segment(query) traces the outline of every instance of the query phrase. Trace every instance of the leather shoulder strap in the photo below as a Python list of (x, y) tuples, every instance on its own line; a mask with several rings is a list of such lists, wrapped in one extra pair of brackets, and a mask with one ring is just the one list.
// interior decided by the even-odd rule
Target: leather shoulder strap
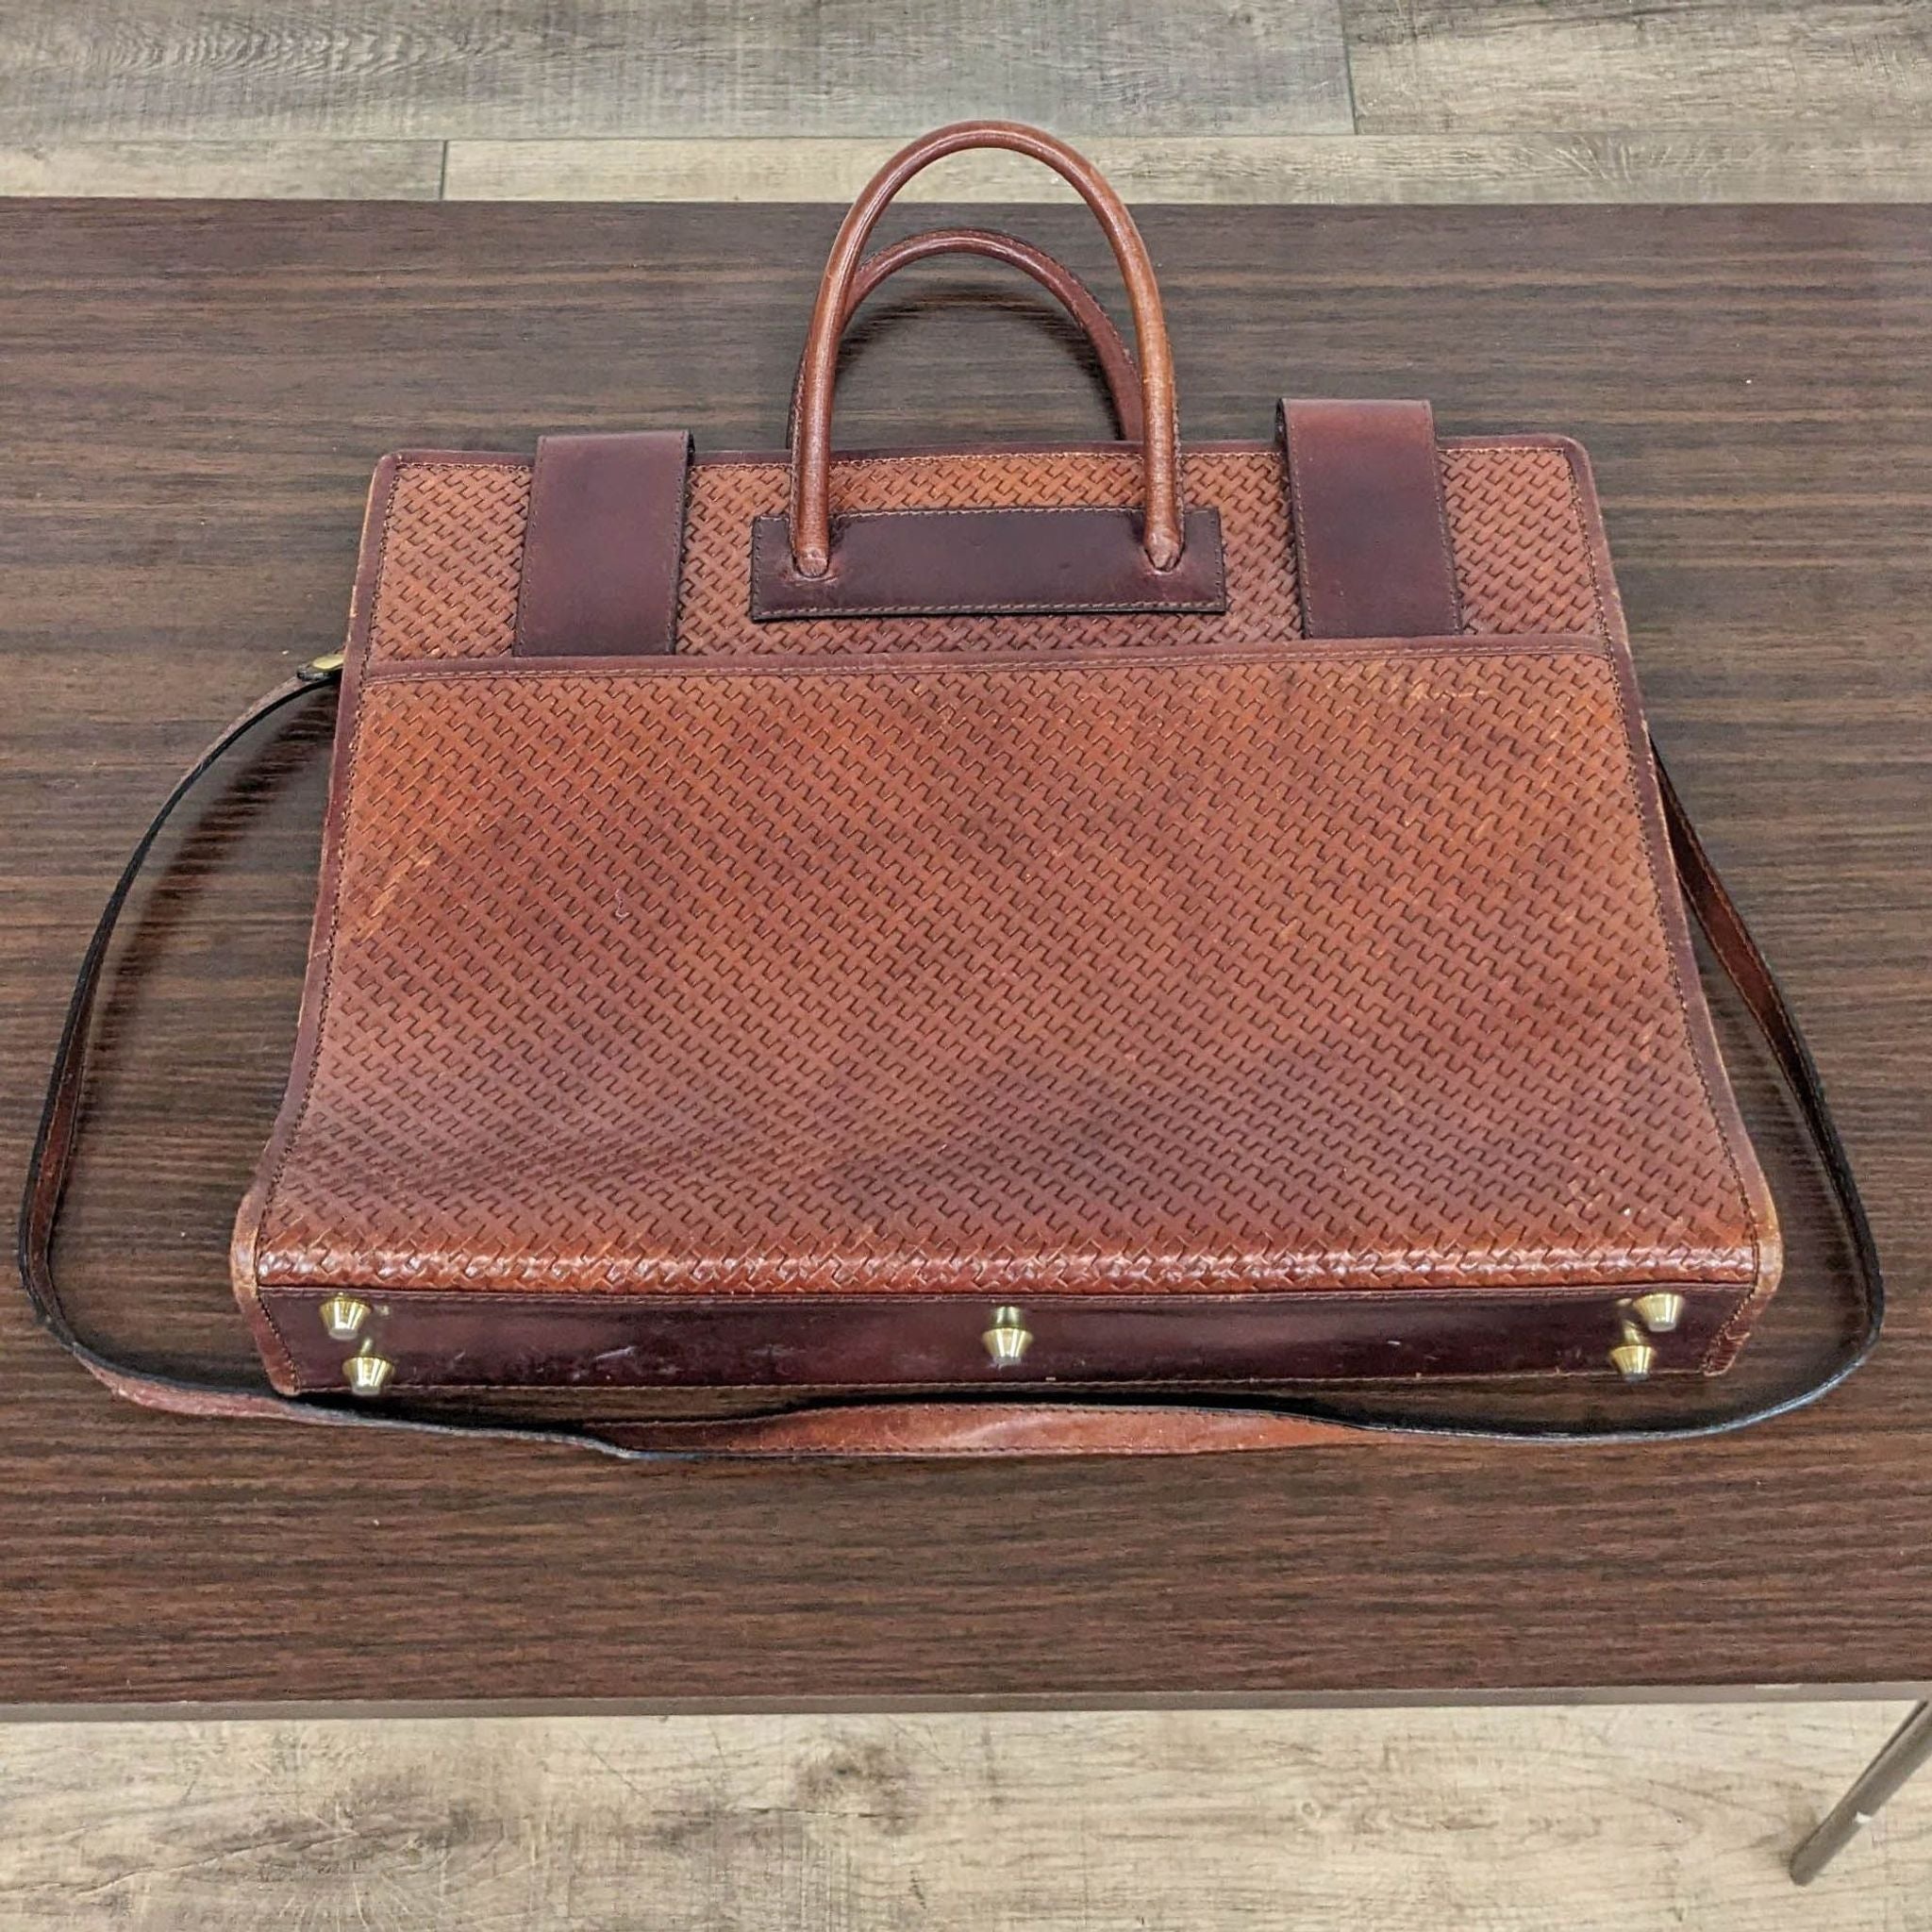
[(53, 1241), (79, 1124), (93, 1008), (110, 941), (133, 886), (163, 828), (204, 774), (257, 725), (310, 691), (336, 684), (342, 661), (339, 654), (317, 660), (256, 702), (217, 737), (171, 790), (120, 873), (83, 956), (49, 1077), (43, 1111), (29, 1160), (20, 1220), (19, 1260), (24, 1284), (38, 1319), (100, 1382), (143, 1407), (193, 1415), (290, 1420), (314, 1425), (505, 1439), (586, 1447), (631, 1460), (662, 1461), (721, 1457), (981, 1456), (992, 1454), (1129, 1455), (1285, 1448), (1395, 1436), (1575, 1442), (1670, 1440), (1721, 1434), (1804, 1407), (1849, 1376), (1875, 1345), (1883, 1320), (1883, 1288), (1878, 1257), (1858, 1191), (1810, 1055), (1771, 971), (1696, 836), (1660, 760), (1657, 767), (1671, 843), (1686, 900), (1777, 1063), (1845, 1225), (1865, 1312), (1860, 1336), (1839, 1362), (1809, 1383), (1767, 1402), (1717, 1411), (1698, 1422), (1586, 1431), (1532, 1422), (1463, 1423), (1436, 1414), (1391, 1415), (1336, 1399), (1247, 1393), (1217, 1399), (1105, 1392), (1044, 1400), (848, 1395), (787, 1402), (750, 1415), (702, 1420), (535, 1425), (481, 1414), (350, 1407), (343, 1398), (281, 1396), (260, 1386), (187, 1379), (124, 1362), (76, 1331), (64, 1308), (52, 1268)]

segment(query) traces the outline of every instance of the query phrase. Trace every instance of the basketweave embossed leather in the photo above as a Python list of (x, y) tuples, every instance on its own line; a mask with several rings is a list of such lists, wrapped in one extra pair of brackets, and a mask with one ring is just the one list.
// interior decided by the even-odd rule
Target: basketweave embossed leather
[[(314, 941), (288, 1098), (234, 1230), (233, 1280), (275, 1390), (297, 1396), (512, 1388), (743, 1388), (808, 1396), (756, 1418), (603, 1428), (619, 1449), (968, 1453), (1270, 1447), (1335, 1434), (1320, 1412), (1232, 1398), (1274, 1381), (1721, 1372), (1779, 1279), (1779, 1221), (1726, 1078), (1690, 950), (1679, 871), (1811, 1113), (1809, 1066), (1749, 941), (1658, 784), (1586, 458), (1553, 435), (1437, 436), (1424, 404), (1285, 404), (1273, 441), (1180, 446), (1160, 305), (1132, 218), (1077, 156), (1036, 131), (982, 124), (928, 136), (883, 170), (840, 232), (801, 368), (790, 456), (696, 455), (682, 432), (545, 439), (536, 456), (406, 452), (377, 469), (352, 614)], [(1094, 330), (1128, 444), (832, 456), (831, 377), (839, 331), (858, 297), (902, 263), (955, 248), (1017, 262)], [(990, 142), (1036, 155), (1074, 181), (1114, 241), (1135, 311), (1138, 359), (1067, 271), (1008, 237), (944, 230), (864, 258), (870, 227), (904, 179), (941, 154)]]

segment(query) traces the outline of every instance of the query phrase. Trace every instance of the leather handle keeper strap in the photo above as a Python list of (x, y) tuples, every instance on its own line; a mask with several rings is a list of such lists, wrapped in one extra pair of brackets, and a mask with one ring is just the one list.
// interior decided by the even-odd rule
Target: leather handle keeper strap
[(1277, 426), (1291, 499), (1291, 528), (1306, 637), (1361, 638), (1455, 635), (1463, 627), (1454, 556), (1443, 502), (1433, 410), (1424, 401), (1282, 400), (1277, 408)]
[(43, 1112), (29, 1160), (20, 1221), (19, 1259), (24, 1284), (40, 1323), (106, 1387), (144, 1407), (192, 1415), (292, 1420), (313, 1425), (510, 1440), (584, 1447), (639, 1462), (720, 1457), (1159, 1454), (1271, 1449), (1403, 1437), (1577, 1443), (1672, 1440), (1721, 1434), (1802, 1407), (1851, 1375), (1877, 1341), (1883, 1318), (1883, 1285), (1874, 1237), (1812, 1059), (1773, 974), (1697, 838), (1659, 760), (1658, 776), (1675, 867), (1686, 900), (1775, 1060), (1842, 1220), (1863, 1304), (1862, 1333), (1840, 1361), (1811, 1382), (1782, 1396), (1692, 1422), (1584, 1431), (1525, 1420), (1471, 1424), (1433, 1414), (1399, 1415), (1334, 1399), (1249, 1392), (1224, 1397), (1096, 1392), (1043, 1400), (845, 1395), (792, 1401), (750, 1415), (699, 1420), (534, 1424), (473, 1413), (350, 1406), (349, 1398), (285, 1397), (260, 1387), (189, 1379), (122, 1362), (79, 1334), (65, 1312), (52, 1269), (53, 1240), (80, 1122), (93, 1008), (112, 937), (134, 885), (162, 830), (200, 779), (256, 725), (341, 675), (338, 657), (320, 659), (250, 706), (212, 741), (172, 789), (123, 867), (83, 956), (49, 1078)]
[(512, 651), (518, 657), (566, 656), (625, 657), (674, 651), (692, 441), (687, 431), (546, 435), (538, 439), (523, 551)]
[[(1121, 439), (1134, 443), (1141, 441), (1143, 417), (1139, 365), (1110, 317), (1083, 280), (1049, 253), (999, 230), (955, 227), (925, 230), (890, 243), (864, 258), (853, 277), (841, 331), (859, 307), (880, 285), (903, 269), (933, 258), (959, 254), (979, 256), (1021, 270), (1060, 304), (1087, 338), (1099, 362)], [(802, 358), (794, 382), (786, 435), (788, 448), (796, 438), (804, 367)]]
[(1084, 199), (1108, 235), (1125, 286), (1135, 325), (1144, 423), (1142, 443), (1142, 542), (1156, 572), (1174, 569), (1184, 549), (1184, 518), (1173, 359), (1159, 294), (1145, 242), (1123, 201), (1091, 163), (1056, 137), (1020, 124), (969, 121), (943, 127), (909, 144), (885, 164), (854, 202), (836, 236), (813, 308), (798, 387), (797, 428), (791, 446), (789, 528), (793, 572), (804, 580), (821, 579), (830, 568), (832, 544), (829, 504), (832, 410), (839, 342), (865, 245), (887, 207), (911, 178), (946, 156), (979, 148), (1004, 149), (1029, 157), (1058, 173)]

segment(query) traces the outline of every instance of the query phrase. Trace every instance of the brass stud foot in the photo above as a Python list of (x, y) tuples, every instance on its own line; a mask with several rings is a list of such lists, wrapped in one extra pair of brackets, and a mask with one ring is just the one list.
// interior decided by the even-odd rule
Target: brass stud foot
[(343, 1361), (343, 1374), (352, 1392), (358, 1396), (372, 1397), (380, 1394), (392, 1375), (394, 1368), (392, 1361), (373, 1352), (370, 1344), (365, 1342), (362, 1348)]
[(1020, 1363), (1034, 1338), (1024, 1324), (1022, 1310), (1014, 1306), (1000, 1306), (993, 1310), (992, 1324), (981, 1338), (995, 1367), (1011, 1366)]
[(1645, 1341), (1621, 1342), (1609, 1351), (1609, 1361), (1626, 1383), (1635, 1383), (1647, 1380), (1657, 1354), (1656, 1348)]
[(368, 1304), (353, 1296), (339, 1294), (332, 1297), (322, 1305), (320, 1315), (325, 1330), (333, 1341), (345, 1341), (355, 1340), (372, 1312)]
[(1645, 1330), (1653, 1334), (1671, 1334), (1679, 1327), (1686, 1307), (1685, 1296), (1679, 1292), (1659, 1291), (1645, 1293), (1627, 1303), (1629, 1311)]

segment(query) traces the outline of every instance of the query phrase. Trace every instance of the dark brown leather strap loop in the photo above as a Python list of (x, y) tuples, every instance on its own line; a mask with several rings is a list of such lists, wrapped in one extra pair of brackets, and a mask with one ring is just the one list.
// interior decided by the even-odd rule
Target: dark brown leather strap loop
[(623, 656), (665, 654), (674, 651), (691, 440), (688, 432), (643, 432), (547, 435), (538, 441), (522, 561), (513, 648), (517, 656)]
[(1450, 636), (1460, 630), (1461, 614), (1431, 408), (1425, 401), (1288, 401), (1276, 412), (1291, 500), (1291, 519), (1305, 633), (1309, 639)]
[(1660, 760), (1657, 769), (1666, 821), (1684, 897), (1774, 1058), (1845, 1227), (1865, 1315), (1859, 1339), (1833, 1368), (1790, 1394), (1693, 1422), (1588, 1432), (1534, 1422), (1473, 1424), (1433, 1414), (1377, 1412), (1340, 1400), (1249, 1393), (1219, 1399), (1125, 1392), (990, 1402), (984, 1397), (843, 1396), (793, 1402), (733, 1418), (536, 1425), (481, 1414), (349, 1407), (342, 1399), (280, 1396), (258, 1386), (197, 1381), (124, 1363), (82, 1337), (68, 1319), (51, 1266), (54, 1236), (79, 1122), (93, 1006), (113, 932), (140, 872), (165, 825), (203, 775), (256, 725), (340, 675), (340, 657), (314, 663), (250, 707), (218, 736), (170, 791), (121, 872), (83, 956), (56, 1054), (25, 1178), (17, 1247), (22, 1278), (35, 1314), (55, 1339), (109, 1390), (142, 1406), (189, 1415), (286, 1420), (319, 1425), (582, 1446), (640, 1462), (717, 1457), (1154, 1454), (1285, 1448), (1406, 1437), (1573, 1443), (1645, 1441), (1715, 1436), (1802, 1407), (1848, 1378), (1875, 1346), (1883, 1323), (1884, 1292), (1878, 1255), (1858, 1191), (1811, 1057), (1774, 977), (1701, 844)]
[[(1106, 310), (1082, 279), (1052, 255), (1001, 230), (958, 227), (926, 230), (892, 242), (865, 258), (853, 278), (841, 330), (859, 307), (881, 284), (901, 270), (926, 259), (953, 254), (976, 255), (1021, 270), (1060, 303), (1087, 337), (1099, 361), (1121, 438), (1129, 442), (1141, 441), (1143, 417), (1138, 363)], [(796, 435), (803, 372), (802, 358), (794, 382), (786, 437), (789, 448)]]
[(944, 127), (909, 144), (885, 165), (861, 192), (839, 229), (822, 280), (806, 344), (791, 463), (790, 533), (793, 571), (802, 578), (821, 578), (831, 565), (829, 483), (832, 411), (838, 344), (865, 244), (887, 207), (910, 178), (946, 156), (979, 148), (997, 148), (1026, 155), (1057, 172), (1079, 192), (1099, 220), (1119, 263), (1134, 319), (1144, 413), (1142, 539), (1151, 564), (1158, 571), (1173, 569), (1184, 549), (1183, 510), (1173, 362), (1160, 299), (1146, 245), (1124, 203), (1094, 168), (1067, 144), (1037, 128), (1002, 122), (967, 122)]

